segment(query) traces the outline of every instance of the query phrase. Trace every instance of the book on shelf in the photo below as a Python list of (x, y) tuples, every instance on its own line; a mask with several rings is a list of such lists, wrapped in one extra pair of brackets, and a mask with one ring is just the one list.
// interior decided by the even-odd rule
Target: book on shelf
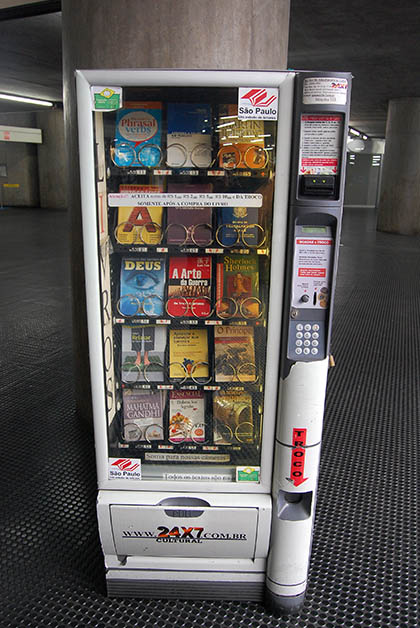
[[(171, 206), (167, 208), (167, 224), (166, 243), (172, 245), (207, 246), (211, 244), (212, 240), (212, 208), (196, 206), (192, 207), (179, 207)], [(204, 194), (211, 193), (213, 188), (212, 184), (196, 184), (168, 183), (168, 193), (185, 194)]]
[[(261, 310), (261, 304), (259, 300), (259, 263), (258, 256), (254, 254), (245, 255), (225, 254), (218, 258), (216, 270), (216, 300), (218, 312), (223, 318), (223, 309), (230, 307), (229, 299), (233, 299), (237, 305), (236, 317), (245, 315), (246, 318), (258, 318)], [(225, 303), (222, 299), (226, 299)]]
[(254, 383), (257, 378), (257, 368), (255, 362), (254, 328), (250, 326), (235, 326), (225, 325), (223, 326), (216, 326), (214, 330), (214, 353), (215, 361), (214, 376), (217, 383), (231, 382)]
[(164, 357), (166, 344), (167, 330), (165, 326), (159, 325), (135, 325), (131, 326), (123, 325), (122, 330), (121, 377), (122, 381), (126, 383), (143, 382), (163, 382), (164, 378)]
[(135, 166), (155, 167), (161, 160), (162, 108), (162, 102), (126, 102), (123, 108), (116, 112), (115, 140), (112, 149), (114, 151), (113, 158), (114, 163), (120, 167)]
[(203, 378), (208, 379), (209, 375), (208, 336), (207, 329), (193, 328), (187, 329), (170, 329), (169, 334), (169, 377), (173, 379), (198, 379)]
[(210, 256), (171, 256), (169, 260), (168, 296), (167, 309), (169, 314), (174, 317), (183, 317), (194, 316), (204, 318), (209, 317), (211, 310), (211, 290), (212, 260)]
[(226, 169), (242, 168), (249, 168), (262, 169), (266, 164), (267, 159), (265, 151), (264, 124), (264, 120), (240, 120), (237, 118), (238, 112), (237, 104), (229, 104), (220, 106), (219, 113), (219, 149), (218, 156), (219, 166)]
[(192, 442), (201, 443), (205, 441), (206, 437), (205, 433), (206, 429), (205, 424), (205, 396), (203, 391), (194, 391), (183, 390), (179, 391), (170, 391), (169, 396), (169, 441), (173, 443), (180, 442)]
[(119, 305), (119, 314), (128, 317), (158, 317), (162, 315), (164, 311), (165, 267), (165, 259), (160, 257), (124, 257), (121, 261), (120, 292)]
[(164, 438), (163, 417), (166, 399), (166, 391), (156, 390), (140, 390), (124, 389), (122, 394), (123, 396), (123, 430), (124, 440), (128, 442), (161, 440)]
[[(129, 245), (156, 245), (160, 244), (162, 237), (162, 222), (163, 208), (158, 206), (154, 207), (149, 206), (145, 207), (137, 206), (139, 207), (118, 207), (117, 222), (115, 233), (116, 239), (120, 244)], [(159, 193), (163, 192), (163, 185), (147, 185), (121, 184), (119, 187), (119, 193), (125, 192), (132, 193), (140, 192), (155, 193)]]
[(211, 108), (209, 104), (183, 103), (168, 103), (167, 108), (167, 162), (170, 167), (196, 168), (208, 168), (212, 161)]
[(253, 442), (253, 422), (252, 399), (251, 394), (245, 391), (241, 391), (236, 389), (230, 389), (225, 391), (215, 392), (213, 395), (213, 437), (215, 445), (225, 445), (234, 444), (238, 442), (249, 443)]
[(253, 226), (259, 224), (259, 209), (250, 207), (225, 207), (218, 209), (217, 230), (217, 234), (218, 244), (224, 247), (229, 247), (236, 246), (241, 248), (249, 246), (257, 247), (263, 239), (263, 233), (261, 228)]

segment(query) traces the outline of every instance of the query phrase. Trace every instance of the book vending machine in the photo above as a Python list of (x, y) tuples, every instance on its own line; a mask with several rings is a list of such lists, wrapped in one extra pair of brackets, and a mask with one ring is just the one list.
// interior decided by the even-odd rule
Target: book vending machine
[(83, 228), (91, 373), (99, 491), (98, 518), (109, 595), (163, 598), (261, 600), (264, 596), (273, 608), (294, 610), (301, 606), (306, 588), (314, 514), (344, 182), (344, 168), (351, 76), (345, 73), (139, 70), (76, 71), (79, 127)]

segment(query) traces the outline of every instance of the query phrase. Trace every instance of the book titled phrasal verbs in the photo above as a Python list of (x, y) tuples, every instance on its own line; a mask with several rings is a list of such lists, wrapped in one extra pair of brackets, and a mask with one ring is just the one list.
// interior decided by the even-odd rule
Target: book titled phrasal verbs
[(118, 303), (119, 314), (126, 317), (157, 317), (162, 316), (164, 309), (165, 271), (165, 259), (156, 257), (123, 257), (121, 263), (120, 288), (120, 295)]

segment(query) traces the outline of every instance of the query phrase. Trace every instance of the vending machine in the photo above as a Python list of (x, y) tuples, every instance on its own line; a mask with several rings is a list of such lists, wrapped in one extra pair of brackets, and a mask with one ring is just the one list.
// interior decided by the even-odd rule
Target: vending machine
[(292, 610), (300, 608), (306, 588), (315, 505), (344, 184), (345, 156), (351, 77), (348, 73), (248, 71), (84, 70), (76, 71), (84, 245), (90, 359), (99, 492), (97, 510), (109, 595), (151, 598), (265, 600), (274, 608)]

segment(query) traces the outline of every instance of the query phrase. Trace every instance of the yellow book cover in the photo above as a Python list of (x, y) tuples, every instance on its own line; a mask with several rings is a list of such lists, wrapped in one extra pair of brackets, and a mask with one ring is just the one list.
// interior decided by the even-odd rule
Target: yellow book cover
[[(128, 245), (156, 245), (160, 244), (162, 237), (162, 224), (163, 208), (159, 206), (157, 207), (119, 207), (117, 227), (115, 233), (117, 241), (121, 244)], [(154, 192), (159, 193), (163, 191), (163, 185), (145, 185), (123, 184), (118, 187), (120, 192), (136, 193), (137, 192)]]
[(209, 378), (208, 351), (208, 340), (207, 329), (170, 329), (169, 354), (169, 360), (170, 364), (169, 373), (169, 377), (174, 379), (194, 378)]
[(247, 168), (260, 169), (265, 167), (266, 163), (266, 154), (260, 149), (264, 149), (264, 120), (239, 120), (237, 117), (238, 113), (236, 104), (227, 104), (221, 111), (219, 117), (219, 166), (227, 169), (240, 168)]

